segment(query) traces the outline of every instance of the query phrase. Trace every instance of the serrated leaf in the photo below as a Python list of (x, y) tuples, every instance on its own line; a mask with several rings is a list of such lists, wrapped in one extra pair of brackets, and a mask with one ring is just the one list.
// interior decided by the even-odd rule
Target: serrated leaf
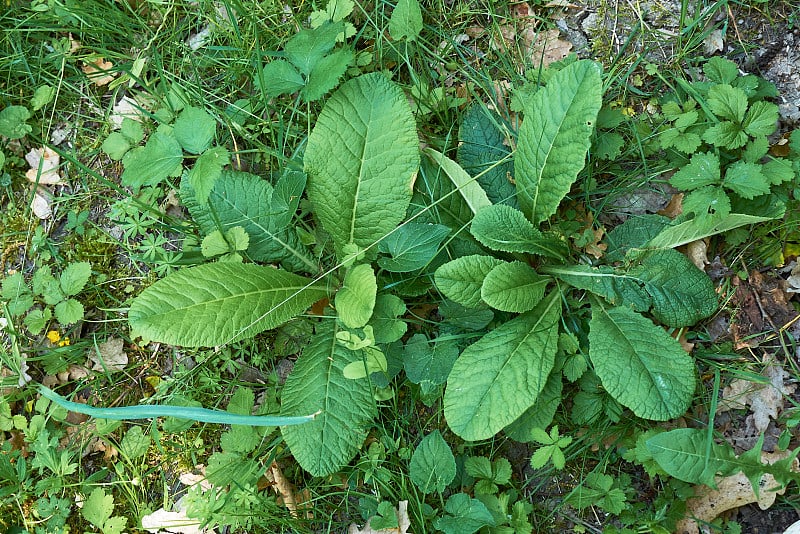
[(732, 61), (716, 56), (709, 58), (703, 68), (704, 74), (712, 81), (721, 84), (731, 84), (739, 75), (737, 64)]
[(376, 278), (371, 266), (366, 263), (352, 267), (346, 274), (342, 288), (337, 293), (335, 299), (335, 305), (339, 319), (349, 328), (359, 328), (365, 326), (372, 315), (376, 300), (377, 286)]
[(508, 252), (518, 252), (542, 255), (557, 259), (563, 259), (567, 251), (563, 244), (547, 238), (527, 220), (522, 212), (510, 206), (502, 205), (493, 205), (481, 209), (473, 219), (470, 230), (474, 237), (485, 246), (493, 250)]
[[(37, 309), (31, 310), (24, 318), (23, 322), (30, 333), (36, 335), (42, 332), (47, 324), (52, 319), (52, 313), (49, 307), (44, 309), (45, 310)], [(31, 300), (29, 305), (33, 306), (33, 301)]]
[(302, 91), (302, 95), (305, 101), (310, 102), (318, 100), (337, 86), (340, 80), (354, 60), (354, 54), (352, 50), (348, 48), (341, 48), (320, 59), (316, 64), (309, 75), (305, 87)]
[(309, 137), (304, 158), (304, 163), (308, 178), (308, 196), (323, 227), (331, 235), (339, 258), (344, 258), (343, 247), (352, 243), (363, 249), (371, 246), (394, 229), (404, 218), (411, 199), (412, 188), (419, 166), (418, 141), (414, 119), (407, 101), (401, 90), (380, 73), (373, 73), (348, 81), (328, 99)]
[(84, 306), (77, 300), (71, 298), (55, 304), (54, 312), (56, 319), (63, 325), (68, 325), (76, 323), (84, 318)]
[(94, 526), (101, 529), (105, 523), (112, 515), (114, 506), (112, 495), (106, 495), (102, 488), (95, 488), (84, 502), (81, 511), (81, 515)]
[(705, 130), (703, 134), (703, 140), (715, 146), (732, 150), (742, 147), (747, 143), (747, 134), (743, 131), (739, 125), (730, 121), (723, 121)]
[(151, 440), (150, 434), (145, 434), (140, 426), (132, 426), (126, 431), (120, 444), (120, 451), (127, 459), (132, 460), (143, 456), (147, 453)]
[(720, 181), (720, 166), (719, 157), (712, 152), (694, 154), (689, 163), (676, 172), (670, 179), (670, 184), (674, 187), (681, 190), (687, 191), (710, 185), (718, 184)]
[(513, 173), (513, 160), (509, 158), (510, 148), (505, 144), (506, 136), (497, 126), (502, 120), (500, 116), (481, 105), (475, 104), (464, 113), (459, 129), (459, 141), (457, 160), (467, 173), (476, 178), (492, 203), (501, 203), (517, 206), (516, 190), (510, 179)]
[(602, 101), (602, 89), (601, 70), (599, 64), (585, 60), (581, 60), (571, 64), (553, 75), (546, 86), (535, 93), (526, 107), (526, 115), (520, 128), (517, 153), (515, 160), (515, 175), (518, 199), (523, 212), (535, 225), (553, 215), (561, 201), (568, 192), (584, 165), (591, 142), (591, 135)]
[(745, 199), (751, 200), (757, 196), (763, 195), (770, 192), (769, 181), (761, 172), (761, 165), (742, 161), (737, 161), (728, 166), (723, 180), (722, 185)]
[(208, 197), (216, 182), (222, 174), (222, 168), (230, 162), (230, 155), (228, 151), (225, 147), (217, 146), (205, 151), (196, 161), (193, 167), (188, 173), (188, 178), (194, 190), (197, 201), (201, 203), (207, 202)]
[(376, 343), (392, 343), (401, 339), (407, 329), (407, 323), (399, 317), (403, 315), (406, 310), (406, 306), (402, 299), (394, 295), (386, 294), (379, 294), (376, 299), (373, 314), (368, 324), (373, 327), (373, 333)]
[(172, 136), (156, 131), (149, 138), (145, 146), (134, 148), (126, 153), (122, 160), (124, 169), (121, 179), (123, 184), (130, 187), (141, 187), (147, 185), (156, 185), (170, 176), (174, 175), (180, 170), (183, 159), (183, 153), (177, 140)]
[(734, 122), (740, 123), (744, 119), (747, 106), (747, 95), (740, 89), (727, 84), (718, 84), (713, 86), (709, 89), (707, 103), (712, 112), (718, 116)]
[(761, 171), (771, 185), (776, 185), (793, 180), (795, 177), (795, 172), (789, 160), (773, 159), (762, 165)]
[(323, 57), (332, 50), (336, 42), (336, 36), (344, 29), (341, 23), (328, 22), (316, 28), (302, 30), (289, 40), (284, 49), (286, 57), (303, 75), (308, 76)]
[(399, 40), (403, 38), (410, 42), (417, 40), (423, 27), (422, 13), (418, 0), (398, 0), (389, 20), (389, 32), (393, 40)]
[(709, 436), (707, 431), (703, 429), (682, 428), (661, 433), (647, 440), (646, 446), (659, 466), (671, 476), (683, 481), (695, 484), (704, 484), (712, 488), (716, 488), (715, 478), (717, 474), (730, 474), (736, 470), (731, 461), (735, 460), (735, 454), (732, 448), (726, 444), (722, 445), (712, 441), (709, 448)]
[(493, 205), (487, 195), (478, 182), (467, 173), (459, 164), (437, 151), (427, 147), (424, 152), (428, 157), (438, 165), (453, 184), (458, 192), (466, 202), (473, 214), (485, 207)]
[(193, 154), (200, 154), (207, 150), (213, 141), (216, 129), (216, 122), (210, 114), (199, 108), (187, 106), (178, 116), (173, 126), (173, 134), (184, 150)]
[(6, 106), (0, 113), (0, 135), (4, 136), (12, 140), (21, 138), (32, 131), (32, 127), (25, 122), (31, 117), (30, 111), (24, 106)]
[(447, 226), (412, 222), (407, 222), (381, 241), (378, 250), (383, 253), (392, 255), (389, 257), (382, 257), (378, 259), (378, 264), (383, 268), (392, 272), (411, 272), (425, 267), (434, 257), (438, 253), (440, 244), (449, 235), (450, 230)]
[(491, 513), (482, 502), (463, 493), (458, 493), (449, 497), (444, 510), (449, 514), (438, 518), (434, 522), (434, 526), (447, 534), (472, 534), (485, 526), (494, 526), (496, 523)]
[(454, 365), (450, 375), (444, 397), (444, 412), (450, 429), (465, 440), (477, 440), (489, 438), (522, 415), (537, 399), (553, 367), (558, 335), (558, 325), (561, 309), (560, 292), (554, 291), (532, 311), (514, 318), (488, 333), (465, 349)]
[(544, 387), (533, 405), (528, 408), (522, 415), (503, 429), (504, 433), (510, 438), (521, 443), (533, 441), (531, 434), (532, 429), (547, 428), (552, 422), (555, 414), (562, 400), (563, 383), (559, 373), (551, 373)]
[[(180, 270), (150, 286), (134, 299), (128, 314), (129, 322), (134, 333), (150, 340), (185, 346), (215, 346), (252, 336), (264, 330), (278, 326), (303, 311), (314, 302), (328, 295), (325, 285), (283, 270), (249, 264), (213, 263)], [(224, 316), (224, 321), (216, 320)]]
[(326, 476), (336, 472), (354, 457), (366, 437), (366, 428), (377, 413), (369, 381), (365, 379), (359, 380), (347, 380), (343, 374), (343, 369), (349, 363), (362, 360), (361, 351), (349, 351), (337, 341), (334, 321), (322, 323), (296, 363), (282, 391), (282, 415), (321, 412), (312, 422), (302, 425), (283, 427), (281, 432), (293, 455), (303, 469), (315, 476)]
[(744, 131), (750, 136), (755, 137), (768, 136), (776, 131), (779, 114), (778, 106), (770, 102), (762, 101), (757, 101), (752, 104), (748, 110), (743, 123)]
[(449, 446), (445, 441), (437, 429), (432, 432), (424, 437), (413, 453), (409, 466), (409, 474), (412, 481), (423, 493), (427, 494), (435, 492), (441, 493), (456, 476), (456, 466), (455, 459)]
[(501, 311), (521, 313), (532, 310), (543, 298), (546, 287), (552, 279), (540, 275), (526, 263), (517, 261), (496, 265), (486, 276), (481, 287), (481, 299), (490, 306)]
[(711, 185), (694, 190), (685, 196), (682, 203), (683, 213), (694, 213), (700, 216), (710, 214), (715, 216), (724, 217), (730, 214), (731, 208), (730, 200), (721, 187)]
[(437, 288), (448, 298), (468, 308), (478, 308), (484, 305), (481, 296), (481, 288), (486, 275), (495, 267), (505, 262), (499, 259), (488, 256), (478, 255), (471, 255), (455, 259), (439, 267), (435, 272), (434, 277)]
[(297, 91), (304, 87), (305, 81), (300, 73), (292, 64), (285, 60), (280, 59), (276, 59), (265, 65), (255, 80), (256, 87), (263, 91), (265, 95), (272, 98)]
[(440, 385), (445, 383), (459, 354), (458, 346), (452, 341), (435, 341), (432, 347), (425, 336), (421, 334), (416, 334), (406, 343), (403, 355), (403, 364), (408, 379), (415, 384), (426, 382), (433, 385)]
[(60, 276), (60, 286), (65, 296), (71, 296), (76, 295), (83, 290), (91, 275), (91, 264), (88, 262), (75, 262), (68, 265), (64, 270)]
[(691, 402), (696, 383), (693, 360), (683, 349), (677, 341), (647, 319), (627, 307), (605, 308), (596, 301), (592, 304), (592, 316), (589, 327), (589, 355), (603, 386), (611, 396), (639, 417), (654, 420), (667, 420), (683, 414)]

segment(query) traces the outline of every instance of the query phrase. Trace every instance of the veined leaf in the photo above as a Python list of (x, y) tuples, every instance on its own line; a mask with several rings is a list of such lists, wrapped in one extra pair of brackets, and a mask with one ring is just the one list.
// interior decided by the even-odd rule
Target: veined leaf
[(269, 97), (275, 97), (283, 94), (295, 92), (304, 86), (305, 81), (300, 73), (292, 64), (285, 60), (278, 59), (272, 61), (264, 66), (261, 72), (254, 80), (256, 87), (262, 90)]
[(495, 267), (506, 262), (490, 256), (476, 255), (460, 257), (445, 264), (436, 269), (434, 277), (437, 288), (448, 298), (466, 307), (473, 308), (483, 307), (484, 303), (481, 299), (481, 288), (486, 275)]
[(331, 235), (339, 258), (344, 258), (344, 246), (352, 243), (363, 249), (369, 247), (393, 230), (404, 218), (411, 199), (413, 185), (419, 166), (418, 140), (414, 118), (403, 92), (381, 73), (372, 73), (346, 82), (327, 101), (308, 140), (304, 161), (308, 179), (308, 196), (323, 227)]
[(209, 194), (222, 172), (222, 168), (230, 162), (230, 155), (226, 147), (216, 146), (205, 151), (197, 160), (194, 166), (188, 173), (188, 179), (191, 183), (196, 195), (198, 201), (202, 203), (206, 202)]
[(470, 230), (474, 237), (485, 246), (493, 250), (508, 252), (517, 252), (541, 255), (557, 259), (563, 259), (568, 252), (565, 244), (558, 242), (551, 238), (547, 238), (527, 220), (522, 212), (510, 206), (504, 205), (493, 205), (481, 209), (473, 219)]
[(423, 152), (442, 169), (455, 186), (460, 195), (463, 197), (474, 215), (481, 209), (491, 205), (489, 198), (478, 182), (467, 173), (459, 164), (437, 151), (427, 147)]
[(444, 411), (448, 424), (454, 433), (466, 440), (477, 440), (489, 438), (521, 416), (537, 399), (553, 367), (558, 337), (558, 327), (561, 310), (560, 292), (554, 291), (532, 311), (519, 316), (491, 331), (465, 349), (454, 365), (447, 383), (444, 399)]
[(150, 286), (134, 299), (128, 314), (129, 322), (134, 336), (142, 336), (150, 340), (190, 347), (215, 346), (252, 336), (262, 331), (279, 325), (305, 310), (311, 304), (327, 295), (325, 285), (283, 270), (249, 264), (213, 263), (180, 270)]
[(392, 343), (401, 339), (407, 329), (407, 323), (399, 317), (406, 312), (406, 305), (399, 297), (389, 294), (377, 295), (373, 313), (368, 325), (372, 326), (376, 343)]
[(327, 321), (322, 324), (298, 360), (282, 391), (281, 412), (285, 415), (321, 412), (312, 422), (294, 427), (281, 427), (282, 434), (296, 460), (307, 471), (315, 476), (326, 476), (336, 472), (353, 458), (366, 437), (366, 428), (377, 413), (369, 381), (365, 379), (350, 380), (344, 377), (344, 369), (350, 362), (362, 362), (362, 351), (351, 351), (337, 341), (334, 321)]
[(726, 171), (723, 181), (723, 186), (733, 191), (743, 198), (751, 201), (754, 197), (766, 194), (770, 192), (769, 180), (762, 173), (760, 164), (738, 161), (731, 164)]
[(124, 167), (124, 171), (121, 178), (123, 185), (134, 187), (158, 184), (169, 176), (179, 175), (183, 159), (183, 153), (177, 140), (172, 136), (156, 131), (149, 138), (145, 146), (132, 149), (125, 154), (122, 160)]
[(605, 298), (614, 305), (626, 304), (641, 312), (649, 312), (661, 322), (672, 327), (689, 326), (712, 314), (717, 309), (717, 297), (712, 283), (706, 274), (701, 271), (686, 257), (673, 249), (647, 251), (638, 258), (639, 263), (627, 269), (616, 269), (609, 267), (568, 266), (543, 268), (542, 272), (553, 275), (573, 286), (590, 291)]
[(676, 172), (670, 179), (670, 184), (679, 189), (686, 191), (695, 189), (709, 185), (718, 184), (720, 181), (720, 164), (719, 157), (713, 152), (697, 153), (693, 155), (689, 163)]
[(316, 28), (304, 29), (300, 31), (288, 41), (284, 48), (287, 59), (307, 77), (324, 56), (333, 49), (336, 43), (336, 37), (344, 28), (344, 24), (328, 22)]
[(439, 245), (449, 235), (450, 230), (447, 226), (412, 222), (407, 222), (381, 241), (379, 247), (379, 252), (388, 253), (392, 257), (382, 257), (378, 259), (378, 264), (383, 268), (392, 272), (410, 272), (425, 267), (436, 255), (439, 250)]
[(336, 293), (335, 304), (339, 318), (347, 328), (359, 328), (365, 326), (372, 315), (376, 300), (377, 286), (376, 278), (370, 265), (366, 264), (353, 266), (346, 274), (342, 288)]
[(216, 122), (210, 114), (199, 108), (188, 106), (180, 113), (173, 126), (173, 134), (175, 138), (186, 151), (195, 154), (200, 154), (208, 149), (213, 141), (216, 129)]
[(307, 83), (301, 94), (307, 102), (315, 101), (321, 98), (338, 84), (340, 79), (344, 74), (349, 66), (354, 60), (354, 52), (348, 48), (341, 48), (324, 57), (315, 65), (308, 78)]
[(595, 300), (592, 306), (589, 337), (589, 355), (595, 367), (595, 371), (607, 392), (620, 403), (629, 408), (639, 417), (654, 420), (667, 420), (683, 414), (691, 403), (696, 384), (693, 361), (676, 340), (649, 320), (625, 306), (606, 309), (599, 301)]
[(442, 493), (456, 476), (456, 463), (450, 447), (441, 435), (440, 430), (435, 430), (423, 439), (413, 453), (409, 466), (409, 475), (413, 483), (425, 494), (436, 492)]
[(504, 433), (513, 440), (524, 443), (533, 441), (531, 430), (536, 428), (543, 429), (549, 427), (562, 400), (562, 393), (563, 385), (561, 373), (551, 373), (543, 389), (534, 404), (530, 407), (517, 419), (503, 429)]
[(554, 74), (546, 86), (535, 93), (526, 107), (526, 115), (519, 132), (518, 150), (515, 159), (515, 176), (518, 199), (524, 213), (535, 225), (553, 215), (562, 199), (566, 196), (584, 165), (591, 142), (591, 134), (602, 103), (602, 83), (600, 66), (594, 62), (583, 60), (575, 62)]
[(414, 41), (419, 35), (423, 27), (422, 13), (418, 0), (398, 0), (397, 4), (392, 13), (389, 23), (389, 32), (393, 40), (398, 40), (405, 37), (407, 41)]
[(523, 262), (516, 261), (509, 263), (503, 263), (493, 268), (486, 276), (481, 287), (481, 297), (489, 306), (502, 311), (522, 313), (531, 310), (542, 300), (547, 285), (553, 279), (541, 276), (532, 268)]
[(737, 471), (732, 462), (736, 459), (733, 449), (728, 444), (722, 445), (712, 442), (710, 450), (707, 446), (709, 437), (707, 431), (703, 429), (683, 428), (661, 433), (647, 440), (646, 446), (659, 466), (671, 476), (683, 481), (695, 484), (704, 484), (712, 488), (716, 488), (715, 477), (718, 473), (725, 475), (733, 474)]
[(693, 219), (665, 228), (653, 238), (645, 244), (644, 248), (670, 249), (710, 236), (725, 232), (735, 228), (770, 220), (774, 217), (764, 217), (739, 213), (731, 213), (725, 216), (710, 216)]

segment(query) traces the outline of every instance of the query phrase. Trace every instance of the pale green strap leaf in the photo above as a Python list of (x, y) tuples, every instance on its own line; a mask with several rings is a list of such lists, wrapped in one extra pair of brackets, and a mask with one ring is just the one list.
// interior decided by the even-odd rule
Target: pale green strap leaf
[(437, 288), (448, 298), (468, 308), (478, 308), (486, 305), (481, 299), (481, 288), (486, 275), (495, 267), (505, 262), (499, 259), (482, 255), (462, 256), (439, 267), (435, 272), (434, 277)]
[(365, 326), (372, 315), (376, 300), (377, 288), (377, 283), (375, 275), (370, 265), (362, 264), (352, 267), (346, 274), (342, 288), (337, 293), (335, 299), (335, 305), (339, 319), (349, 328), (359, 328)]
[(767, 221), (777, 217), (767, 217), (738, 213), (731, 213), (723, 217), (709, 215), (693, 219), (665, 228), (656, 236), (645, 244), (643, 248), (672, 248), (743, 226)]
[(478, 440), (490, 438), (504, 427), (519, 418), (537, 399), (553, 367), (558, 337), (558, 327), (561, 311), (560, 292), (554, 291), (533, 310), (499, 326), (465, 349), (454, 365), (447, 384), (444, 399), (444, 410), (446, 419), (453, 432), (466, 440)]
[(142, 336), (147, 339), (181, 346), (216, 346), (255, 335), (264, 330), (276, 327), (302, 312), (313, 303), (327, 295), (325, 286), (310, 279), (278, 269), (250, 264), (214, 263), (180, 270), (150, 286), (134, 299), (128, 314), (129, 322), (134, 336)]
[(691, 402), (696, 384), (693, 360), (676, 340), (646, 318), (627, 307), (604, 308), (600, 301), (594, 300), (592, 307), (589, 337), (589, 356), (604, 387), (611, 396), (639, 417), (654, 420), (666, 420), (683, 415)]
[(364, 250), (388, 234), (404, 219), (411, 199), (413, 184), (419, 168), (419, 145), (414, 118), (403, 92), (381, 73), (372, 73), (348, 81), (328, 99), (309, 137), (304, 159), (305, 169), (308, 175), (308, 196), (323, 227), (331, 235), (339, 258), (345, 258), (343, 250), (346, 245), (353, 244)]
[(562, 199), (566, 196), (580, 171), (584, 167), (587, 153), (591, 144), (591, 136), (596, 118), (602, 103), (602, 82), (600, 65), (584, 59), (576, 62), (555, 73), (545, 87), (535, 92), (525, 109), (526, 116), (520, 128), (517, 154), (515, 160), (515, 175), (518, 199), (523, 211), (533, 223), (537, 224), (553, 215)]
[(445, 174), (452, 182), (455, 186), (458, 192), (466, 202), (473, 214), (477, 214), (479, 210), (492, 204), (487, 195), (480, 185), (477, 180), (470, 176), (460, 165), (443, 154), (431, 148), (425, 148), (424, 153), (443, 170)]
[(527, 220), (522, 212), (510, 206), (504, 205), (493, 205), (481, 209), (472, 220), (470, 230), (474, 237), (485, 246), (496, 251), (536, 254), (563, 260), (568, 253), (568, 249), (565, 243), (557, 241), (552, 238), (547, 238)]
[(496, 266), (486, 276), (481, 287), (481, 297), (489, 306), (502, 311), (522, 313), (531, 310), (542, 300), (547, 285), (552, 279), (548, 277), (540, 276), (533, 268), (522, 262), (516, 261), (509, 263), (504, 263)]
[(282, 428), (282, 434), (293, 455), (303, 469), (315, 476), (325, 476), (335, 473), (356, 455), (366, 436), (366, 428), (377, 413), (370, 385), (368, 379), (352, 380), (345, 378), (343, 371), (349, 363), (362, 360), (362, 351), (350, 351), (337, 341), (334, 321), (327, 321), (322, 324), (295, 364), (293, 371), (287, 380), (282, 393), (282, 412), (288, 414), (321, 412), (314, 421), (306, 425), (287, 427)]

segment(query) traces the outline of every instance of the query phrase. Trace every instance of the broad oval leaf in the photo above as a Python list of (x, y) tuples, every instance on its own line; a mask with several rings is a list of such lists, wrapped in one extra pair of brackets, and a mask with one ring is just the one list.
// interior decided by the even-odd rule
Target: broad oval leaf
[(563, 385), (561, 373), (556, 372), (551, 374), (535, 403), (530, 407), (517, 419), (503, 429), (505, 435), (516, 441), (524, 443), (534, 441), (530, 431), (535, 428), (544, 429), (549, 427), (561, 402)]
[(409, 466), (409, 475), (413, 483), (425, 494), (436, 492), (440, 493), (454, 480), (456, 473), (456, 463), (452, 451), (438, 430), (434, 430), (423, 439), (413, 453)]
[(734, 451), (727, 443), (722, 445), (712, 441), (710, 448), (708, 441), (710, 437), (706, 429), (682, 428), (658, 434), (646, 441), (646, 447), (660, 467), (671, 476), (683, 481), (694, 484), (704, 484), (712, 488), (716, 487), (715, 478), (717, 474), (730, 474), (737, 471), (736, 458)]
[(376, 301), (377, 287), (376, 277), (370, 265), (362, 264), (352, 267), (346, 274), (342, 288), (337, 293), (335, 299), (335, 305), (339, 319), (349, 328), (359, 328), (365, 326), (372, 315)]
[(629, 408), (639, 417), (654, 420), (667, 420), (683, 414), (690, 405), (695, 388), (694, 362), (677, 341), (646, 318), (624, 306), (606, 309), (596, 299), (592, 306), (589, 337), (589, 356), (606, 391), (621, 404)]
[(547, 238), (527, 220), (522, 212), (512, 207), (505, 205), (494, 205), (481, 209), (472, 220), (470, 231), (475, 238), (485, 246), (496, 251), (538, 254), (557, 259), (563, 259), (567, 252), (566, 247)]
[(366, 428), (377, 414), (369, 379), (350, 380), (344, 377), (344, 367), (353, 362), (361, 362), (363, 357), (361, 351), (350, 351), (337, 341), (334, 321), (326, 321), (320, 327), (296, 363), (283, 389), (281, 399), (281, 413), (287, 415), (320, 412), (313, 421), (304, 425), (282, 427), (281, 432), (293, 455), (303, 469), (315, 476), (325, 476), (335, 473), (355, 456), (367, 435)]
[(381, 73), (372, 73), (348, 81), (328, 99), (309, 138), (304, 158), (305, 169), (308, 175), (308, 196), (323, 227), (331, 235), (339, 258), (344, 258), (344, 246), (352, 243), (363, 249), (371, 246), (394, 229), (404, 218), (411, 199), (413, 183), (419, 168), (419, 152), (415, 121), (409, 105), (402, 91)]
[(516, 261), (498, 265), (489, 272), (483, 282), (481, 289), (481, 297), (489, 306), (502, 311), (522, 313), (531, 310), (542, 300), (547, 285), (552, 278), (540, 276), (534, 269), (522, 262)]
[(478, 255), (462, 256), (445, 264), (436, 269), (434, 277), (437, 288), (448, 298), (466, 307), (473, 308), (483, 307), (484, 303), (481, 299), (481, 288), (486, 275), (495, 267), (506, 262), (489, 256)]
[(129, 322), (134, 336), (176, 345), (196, 347), (220, 345), (255, 335), (264, 330), (275, 327), (304, 311), (311, 304), (327, 295), (325, 286), (310, 279), (277, 269), (249, 264), (213, 263), (180, 270), (150, 286), (134, 299), (128, 314)]
[(180, 171), (183, 159), (183, 154), (180, 144), (173, 136), (156, 131), (149, 138), (146, 144), (142, 147), (137, 147), (127, 152), (123, 158), (124, 171), (121, 177), (123, 185), (134, 187), (158, 184), (169, 176), (178, 175)]
[(536, 225), (554, 214), (560, 202), (569, 191), (585, 163), (586, 156), (591, 143), (591, 136), (595, 121), (602, 103), (602, 83), (600, 66), (593, 62), (585, 60), (575, 62), (556, 73), (545, 86), (534, 94), (525, 109), (526, 115), (520, 128), (517, 154), (515, 158), (515, 175), (518, 199), (524, 213)]
[(173, 126), (173, 134), (175, 138), (186, 151), (195, 154), (200, 154), (209, 148), (214, 138), (216, 127), (216, 122), (210, 114), (199, 108), (188, 106), (180, 113)]
[(561, 310), (560, 292), (554, 291), (532, 311), (515, 318), (493, 330), (465, 349), (454, 365), (447, 383), (444, 399), (444, 413), (449, 426), (456, 434), (466, 440), (478, 440), (490, 438), (504, 427), (517, 419), (534, 403), (545, 384), (553, 367), (558, 337), (558, 327)]

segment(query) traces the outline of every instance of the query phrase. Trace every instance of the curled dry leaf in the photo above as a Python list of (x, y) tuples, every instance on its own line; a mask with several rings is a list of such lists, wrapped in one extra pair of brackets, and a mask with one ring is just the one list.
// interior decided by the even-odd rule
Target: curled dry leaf
[(697, 240), (686, 245), (686, 255), (698, 269), (704, 271), (706, 266), (710, 264), (710, 263), (707, 257), (708, 244), (703, 240)]
[(675, 193), (671, 198), (665, 207), (657, 211), (656, 213), (673, 219), (682, 214), (682, 202), (684, 197), (684, 193)]
[(188, 518), (184, 510), (176, 511), (167, 511), (162, 508), (152, 513), (144, 516), (141, 518), (142, 528), (152, 533), (164, 532), (180, 534), (212, 534), (216, 532), (212, 529), (208, 529), (202, 528), (201, 520)]
[(409, 534), (409, 529), (411, 524), (407, 509), (408, 507), (408, 501), (400, 501), (396, 510), (396, 513), (398, 521), (398, 527), (386, 529), (373, 529), (370, 525), (372, 518), (369, 519), (363, 529), (361, 529), (355, 524), (351, 524), (348, 529), (347, 534)]
[(120, 338), (110, 338), (105, 342), (98, 344), (96, 349), (91, 349), (88, 353), (88, 357), (94, 364), (91, 370), (112, 372), (123, 370), (128, 363), (128, 357), (123, 348), (123, 340)]
[(31, 209), (35, 216), (42, 220), (47, 219), (52, 216), (52, 207), (51, 209), (52, 195), (44, 188), (40, 187), (35, 190), (34, 196), (31, 202)]
[(147, 109), (146, 103), (138, 101), (130, 97), (124, 96), (113, 107), (109, 119), (112, 129), (117, 130), (121, 128), (122, 123), (125, 118), (141, 122), (143, 119), (143, 109)]
[(302, 492), (296, 492), (292, 483), (286, 479), (277, 463), (273, 462), (265, 475), (272, 483), (274, 489), (279, 496), (284, 506), (289, 510), (292, 517), (300, 517), (299, 511), (306, 510), (305, 517), (310, 520), (313, 516), (307, 504), (310, 496), (306, 491)]
[(790, 271), (790, 275), (787, 279), (786, 293), (800, 293), (800, 262), (795, 261)]
[[(694, 487), (695, 497), (687, 501), (687, 518), (678, 523), (676, 531), (680, 534), (697, 534), (701, 532), (699, 524), (710, 522), (723, 513), (729, 510), (752, 503), (757, 503), (762, 511), (767, 509), (775, 502), (777, 495), (785, 494), (786, 486), (776, 491), (777, 483), (772, 475), (765, 474), (759, 482), (759, 494), (757, 498), (750, 482), (742, 472), (729, 477), (717, 477), (716, 481), (719, 488), (715, 490), (703, 485)], [(762, 452), (761, 462), (771, 464), (787, 457), (789, 452), (784, 451), (776, 453)], [(800, 471), (800, 464), (796, 458), (792, 464), (792, 470), (796, 472)]]
[(42, 185), (53, 185), (62, 183), (62, 178), (58, 171), (60, 163), (60, 155), (48, 147), (38, 149), (33, 149), (26, 154), (25, 158), (31, 168), (26, 173), (26, 177), (30, 182)]
[(112, 67), (114, 66), (112, 62), (107, 61), (102, 57), (98, 57), (92, 61), (84, 64), (82, 71), (86, 74), (88, 79), (97, 86), (103, 86), (113, 81), (118, 74), (117, 72), (109, 72)]

